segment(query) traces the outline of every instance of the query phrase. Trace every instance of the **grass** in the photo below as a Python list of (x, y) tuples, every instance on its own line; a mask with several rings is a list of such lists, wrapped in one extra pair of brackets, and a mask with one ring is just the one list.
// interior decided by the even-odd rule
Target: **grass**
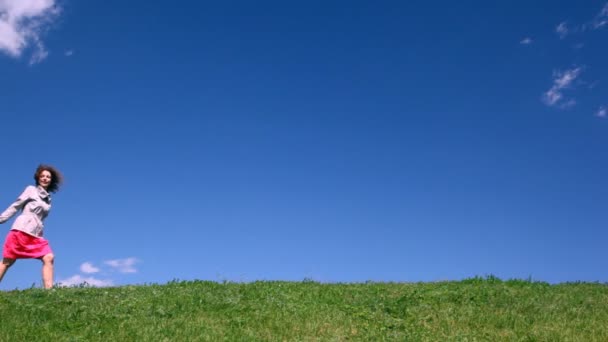
[(227, 340), (250, 341), (488, 341), (608, 341), (608, 285), (596, 283), (572, 283), (553, 285), (541, 282), (517, 280), (503, 281), (493, 276), (453, 282), (421, 283), (379, 283), (323, 284), (311, 281), (295, 282), (265, 281), (242, 283), (198, 281), (184, 282), (173, 281), (167, 284), (102, 288), (80, 287), (0, 292), (0, 341), (208, 341)]

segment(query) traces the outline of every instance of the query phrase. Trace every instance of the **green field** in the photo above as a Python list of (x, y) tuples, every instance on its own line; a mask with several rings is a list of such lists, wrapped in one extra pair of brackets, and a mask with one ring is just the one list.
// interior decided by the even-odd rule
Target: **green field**
[(162, 285), (146, 285), (105, 288), (78, 287), (0, 292), (0, 341), (213, 341), (222, 340), (255, 341), (383, 341), (608, 341), (608, 285), (596, 283), (572, 283), (552, 285), (541, 282), (516, 280), (504, 281), (493, 277), (446, 282), (420, 283), (342, 283), (324, 284), (311, 281), (295, 282), (265, 281), (242, 283), (200, 281), (172, 282)]

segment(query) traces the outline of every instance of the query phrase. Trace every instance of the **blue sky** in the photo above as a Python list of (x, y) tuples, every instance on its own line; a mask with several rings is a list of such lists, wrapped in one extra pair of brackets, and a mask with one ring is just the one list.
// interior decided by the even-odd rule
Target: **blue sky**
[[(38, 163), (52, 163), (65, 173), (66, 183), (57, 194), (44, 232), (56, 254), (56, 281), (68, 284), (85, 281), (102, 286), (200, 279), (219, 281), (296, 280), (310, 279), (327, 282), (456, 280), (492, 274), (502, 278), (528, 278), (555, 283), (573, 281), (608, 281), (605, 247), (608, 241), (608, 163), (605, 152), (608, 145), (608, 3), (604, 1), (519, 1), (497, 4), (478, 1), (428, 3), (421, 1), (274, 1), (182, 2), (179, 6), (149, 1), (112, 1), (0, 0), (0, 107), (3, 166), (0, 181), (0, 206), (7, 207), (31, 181)], [(41, 281), (38, 261), (19, 261), (7, 274), (0, 289), (26, 288)], [(0, 227), (5, 236), (12, 220)]]

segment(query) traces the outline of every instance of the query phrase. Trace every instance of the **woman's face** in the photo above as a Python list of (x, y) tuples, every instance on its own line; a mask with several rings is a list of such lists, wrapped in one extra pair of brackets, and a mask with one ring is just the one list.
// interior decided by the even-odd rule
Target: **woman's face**
[(49, 185), (51, 182), (52, 176), (50, 172), (46, 170), (45, 170), (40, 173), (38, 180), (39, 185), (46, 189)]

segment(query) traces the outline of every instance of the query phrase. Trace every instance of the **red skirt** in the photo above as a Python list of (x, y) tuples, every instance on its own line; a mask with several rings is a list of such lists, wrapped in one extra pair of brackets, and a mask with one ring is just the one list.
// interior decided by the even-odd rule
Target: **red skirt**
[(40, 258), (52, 252), (48, 242), (46, 239), (33, 236), (18, 230), (10, 230), (6, 238), (3, 251), (3, 257), (11, 259)]

